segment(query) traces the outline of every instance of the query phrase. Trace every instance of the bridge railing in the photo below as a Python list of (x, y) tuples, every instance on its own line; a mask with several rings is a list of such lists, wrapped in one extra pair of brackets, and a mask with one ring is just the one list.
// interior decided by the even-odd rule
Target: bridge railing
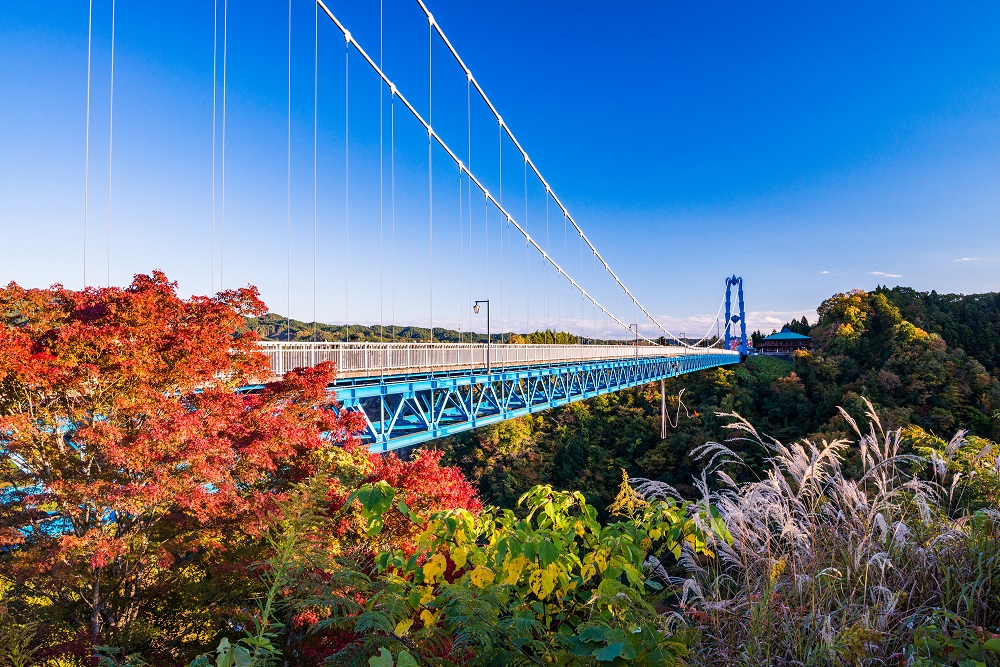
[[(269, 358), (272, 374), (277, 377), (294, 368), (314, 366), (323, 361), (331, 361), (336, 364), (339, 378), (351, 378), (481, 368), (487, 367), (487, 345), (464, 343), (387, 343), (365, 342), (284, 342), (266, 341), (258, 344)], [(638, 357), (681, 356), (697, 353), (731, 355), (738, 353), (715, 349), (694, 350), (678, 346), (615, 345), (494, 344), (489, 346), (489, 365), (494, 368), (562, 363), (577, 361), (619, 359)]]

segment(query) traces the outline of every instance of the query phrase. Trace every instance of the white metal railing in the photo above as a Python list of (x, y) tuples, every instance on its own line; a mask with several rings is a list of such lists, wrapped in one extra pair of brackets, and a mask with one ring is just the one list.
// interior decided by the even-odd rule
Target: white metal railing
[(263, 352), (268, 355), (273, 376), (279, 376), (294, 368), (313, 366), (324, 361), (333, 361), (341, 378), (402, 374), (413, 372), (439, 371), (486, 367), (489, 351), (489, 365), (494, 368), (529, 365), (543, 365), (576, 361), (659, 356), (684, 356), (693, 354), (734, 355), (739, 353), (714, 348), (696, 349), (673, 346), (625, 345), (492, 344), (444, 343), (307, 342), (281, 342), (267, 341), (258, 343)]

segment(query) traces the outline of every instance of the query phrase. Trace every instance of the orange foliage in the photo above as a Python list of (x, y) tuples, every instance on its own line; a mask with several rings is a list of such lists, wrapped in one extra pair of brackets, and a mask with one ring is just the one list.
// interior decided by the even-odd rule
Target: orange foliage
[(333, 401), (325, 390), (335, 375), (332, 365), (296, 371), (251, 393), (237, 390), (268, 375), (267, 359), (257, 348), (255, 334), (245, 331), (243, 318), (267, 312), (254, 287), (227, 291), (212, 297), (178, 298), (176, 285), (156, 271), (150, 276), (138, 275), (128, 288), (25, 289), (13, 283), (0, 289), (0, 466), (8, 475), (0, 502), (0, 544), (16, 547), (5, 556), (16, 583), (34, 580), (35, 592), (56, 602), (75, 599), (91, 642), (98, 643), (108, 632), (124, 631), (137, 617), (151, 570), (170, 568), (174, 562), (213, 543), (227, 531), (257, 531), (288, 483), (310, 473), (310, 453), (330, 443), (350, 442), (361, 426), (356, 415), (326, 409)]

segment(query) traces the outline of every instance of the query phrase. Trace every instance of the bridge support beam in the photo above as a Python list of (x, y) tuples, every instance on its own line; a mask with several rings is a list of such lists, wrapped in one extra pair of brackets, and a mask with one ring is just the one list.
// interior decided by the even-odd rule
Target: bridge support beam
[(661, 433), (666, 436), (665, 379), (724, 365), (739, 363), (739, 355), (707, 353), (665, 357), (644, 357), (488, 370), (481, 368), (459, 374), (432, 374), (419, 378), (387, 380), (351, 381), (330, 387), (342, 409), (363, 414), (366, 427), (360, 439), (374, 451), (385, 452), (464, 432), (472, 429), (608, 393), (661, 380)]

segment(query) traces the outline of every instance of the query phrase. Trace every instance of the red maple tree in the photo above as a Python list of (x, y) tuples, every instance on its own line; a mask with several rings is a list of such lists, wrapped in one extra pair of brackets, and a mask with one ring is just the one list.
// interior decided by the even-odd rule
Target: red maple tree
[(437, 511), (443, 510), (464, 509), (474, 513), (483, 509), (476, 490), (458, 467), (441, 465), (442, 451), (431, 449), (416, 449), (409, 460), (403, 460), (394, 453), (380, 454), (354, 444), (347, 444), (332, 471), (333, 475), (327, 497), (329, 503), (328, 512), (339, 519), (333, 534), (343, 545), (375, 553), (398, 548), (408, 551), (412, 550), (411, 539), (423, 529), (423, 525), (404, 515), (394, 506), (384, 514), (384, 527), (377, 536), (366, 535), (361, 520), (360, 501), (355, 500), (352, 506), (346, 506), (347, 499), (362, 485), (385, 482), (394, 489), (396, 500), (405, 502), (409, 510), (422, 520)]
[(251, 392), (238, 389), (268, 379), (268, 363), (243, 319), (267, 312), (254, 287), (227, 291), (212, 297), (178, 298), (177, 285), (158, 272), (137, 276), (128, 288), (24, 289), (13, 283), (0, 289), (0, 554), (15, 585), (26, 589), (30, 598), (63, 612), (91, 646), (121, 638), (140, 615), (149, 590), (178, 563), (230, 531), (257, 531), (289, 483), (310, 473), (310, 453), (329, 444), (350, 442), (360, 426), (357, 415), (328, 409), (334, 401), (325, 390), (335, 375), (331, 365), (292, 372)]

